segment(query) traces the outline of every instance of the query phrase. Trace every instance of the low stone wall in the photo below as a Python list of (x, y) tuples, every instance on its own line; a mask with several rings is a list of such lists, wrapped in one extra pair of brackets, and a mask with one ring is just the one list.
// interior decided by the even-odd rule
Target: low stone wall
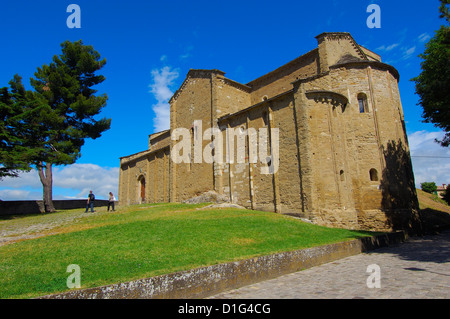
[(41, 297), (41, 299), (194, 299), (207, 297), (227, 290), (234, 289), (258, 282), (305, 269), (378, 248), (403, 242), (407, 237), (404, 232), (397, 232), (328, 245), (259, 257), (205, 267), (128, 282), (93, 288), (69, 291), (69, 292)]
[[(0, 216), (11, 215), (19, 215), (37, 214), (45, 212), (44, 207), (42, 200), (29, 200), (27, 201), (0, 201)], [(69, 209), (84, 208), (86, 207), (87, 199), (80, 199), (78, 200), (53, 200), (53, 203), (56, 210), (64, 210)], [(95, 200), (94, 207), (103, 207), (108, 205), (108, 200)], [(115, 203), (117, 206), (118, 202)]]

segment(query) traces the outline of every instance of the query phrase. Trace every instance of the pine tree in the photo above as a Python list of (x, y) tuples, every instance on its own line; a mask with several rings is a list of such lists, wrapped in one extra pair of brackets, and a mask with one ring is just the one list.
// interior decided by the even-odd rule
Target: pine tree
[(107, 94), (96, 95), (97, 91), (91, 87), (101, 83), (105, 80), (104, 76), (95, 74), (105, 65), (106, 60), (101, 58), (99, 53), (90, 46), (84, 45), (81, 40), (76, 42), (67, 41), (61, 44), (62, 52), (59, 56), (55, 55), (51, 63), (38, 68), (30, 82), (35, 91), (25, 91), (18, 75), (10, 82), (11, 94), (6, 88), (0, 91), (1, 104), (10, 119), (8, 131), (13, 133), (4, 136), (11, 140), (5, 144), (5, 151), (15, 145), (17, 153), (22, 156), (22, 162), (17, 161), (16, 155), (13, 159), (5, 158), (0, 158), (2, 164), (8, 166), (11, 162), (20, 165), (19, 169), (30, 169), (30, 165), (37, 168), (43, 188), (43, 196), (45, 211), (50, 213), (55, 210), (52, 201), (52, 166), (73, 164), (81, 156), (80, 152), (86, 138), (96, 139), (105, 131), (110, 128), (111, 119), (104, 118), (97, 120), (96, 117), (106, 105)]
[(20, 76), (16, 75), (10, 82), (10, 90), (6, 87), (0, 89), (0, 161), (1, 165), (0, 170), (0, 179), (7, 176), (13, 177), (17, 177), (20, 171), (27, 171), (31, 170), (28, 160), (28, 156), (33, 152), (28, 146), (28, 141), (30, 136), (27, 136), (27, 127), (22, 120), (30, 93), (26, 91), (22, 84)]

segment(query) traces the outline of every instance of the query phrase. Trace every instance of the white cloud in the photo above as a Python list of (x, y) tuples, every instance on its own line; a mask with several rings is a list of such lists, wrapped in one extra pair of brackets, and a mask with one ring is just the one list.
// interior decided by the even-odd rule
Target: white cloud
[(398, 45), (399, 47), (399, 43), (395, 43), (391, 45), (386, 48), (386, 51), (390, 51), (397, 47)]
[(42, 194), (35, 193), (27, 190), (11, 189), (3, 189), (5, 190), (0, 190), (0, 199), (5, 200), (9, 200), (13, 201), (14, 200), (35, 199), (40, 199), (42, 198)]
[(407, 59), (411, 57), (414, 53), (416, 49), (416, 46), (409, 48), (404, 48), (403, 51), (404, 49), (403, 59)]
[(397, 54), (393, 55), (394, 59), (387, 62), (385, 63), (398, 63), (398, 62), (407, 60), (414, 56), (414, 54), (416, 51), (416, 46), (409, 47), (405, 47), (405, 46), (401, 48), (400, 51), (397, 51)]
[(418, 39), (420, 42), (424, 42), (428, 41), (431, 37), (428, 33), (425, 33), (421, 34), (418, 38)]
[[(74, 164), (63, 167), (53, 167), (53, 199), (62, 199), (85, 198), (91, 189), (96, 194), (96, 198), (102, 199), (106, 199), (109, 192), (113, 192), (118, 199), (119, 167), (103, 167), (93, 164)], [(34, 200), (42, 198), (42, 186), (36, 169), (26, 173), (21, 173), (18, 178), (4, 178), (0, 183), (0, 198), (3, 200)]]
[[(408, 29), (406, 28), (401, 31), (397, 33), (397, 42), (390, 45), (384, 45), (380, 46), (376, 49), (382, 54), (386, 55), (385, 63), (391, 64), (402, 63), (416, 56), (417, 50), (423, 46), (424, 42), (428, 41), (432, 37), (427, 33), (423, 33), (418, 36), (411, 39), (407, 41), (407, 37)], [(409, 66), (409, 64), (405, 64), (405, 66)]]
[(109, 168), (107, 167), (103, 167), (93, 164), (75, 164), (61, 168), (55, 168), (53, 175), (53, 186), (65, 189), (71, 189), (79, 191), (76, 196), (79, 198), (85, 198), (91, 189), (93, 191), (97, 198), (102, 198), (106, 199), (109, 192), (114, 192), (112, 193), (118, 195), (119, 171), (118, 167)]
[(443, 132), (438, 132), (418, 131), (408, 135), (408, 139), (409, 143), (415, 179), (416, 186), (420, 188), (420, 183), (425, 182), (434, 182), (438, 185), (450, 183), (450, 148), (443, 147), (439, 144), (435, 142), (435, 138), (439, 140), (443, 138), (444, 134)]
[(186, 51), (186, 52), (178, 57), (182, 60), (183, 60), (188, 58), (192, 56), (191, 52), (193, 51), (194, 47), (192, 46), (188, 46), (185, 51)]
[(168, 102), (174, 93), (171, 88), (173, 86), (174, 82), (179, 76), (178, 70), (172, 70), (170, 66), (166, 66), (160, 69), (151, 70), (152, 82), (150, 85), (151, 90), (150, 91), (154, 96), (157, 101), (158, 102), (151, 107), (155, 113), (156, 117), (154, 120), (154, 126), (157, 131), (162, 131), (170, 128), (170, 107)]
[(393, 44), (392, 44), (388, 46), (387, 47), (383, 45), (377, 48), (377, 50), (384, 51), (384, 52), (388, 52), (392, 50), (400, 45), (399, 43), (395, 43)]
[(38, 174), (36, 170), (32, 170), (29, 172), (21, 172), (17, 178), (7, 177), (3, 178), (0, 182), (0, 187), (3, 188), (13, 188), (13, 189), (25, 187), (34, 188), (40, 188), (42, 185), (39, 178)]

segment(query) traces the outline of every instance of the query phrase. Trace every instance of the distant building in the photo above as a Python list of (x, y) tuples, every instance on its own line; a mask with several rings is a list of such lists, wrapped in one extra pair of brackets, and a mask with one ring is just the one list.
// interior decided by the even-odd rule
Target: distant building
[(443, 198), (444, 195), (447, 187), (447, 184), (442, 184), (442, 186), (437, 186), (436, 195), (437, 195), (441, 198)]

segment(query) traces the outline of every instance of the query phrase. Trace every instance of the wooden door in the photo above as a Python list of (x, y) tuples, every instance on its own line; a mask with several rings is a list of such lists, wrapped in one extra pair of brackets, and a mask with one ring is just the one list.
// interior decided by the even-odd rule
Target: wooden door
[(140, 182), (141, 186), (140, 193), (141, 198), (141, 202), (145, 202), (145, 180), (143, 177)]

